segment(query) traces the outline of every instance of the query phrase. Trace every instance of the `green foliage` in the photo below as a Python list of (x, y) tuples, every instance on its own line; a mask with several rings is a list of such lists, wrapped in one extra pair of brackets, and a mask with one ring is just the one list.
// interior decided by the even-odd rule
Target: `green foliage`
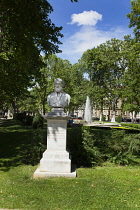
[(106, 119), (104, 115), (103, 115), (102, 114), (102, 119), (100, 120), (105, 121)]
[(82, 134), (82, 140), (83, 146), (85, 153), (85, 157), (87, 161), (87, 164), (92, 166), (99, 165), (103, 162), (102, 154), (101, 154), (99, 149), (96, 145), (95, 143), (96, 141), (95, 134), (90, 132), (90, 130), (88, 129), (83, 129)]
[(140, 43), (138, 43), (137, 44), (136, 39), (131, 39), (130, 37), (125, 40), (125, 46), (124, 57), (126, 61), (127, 68), (127, 72), (126, 70), (125, 73), (122, 79), (122, 82), (123, 86), (121, 90), (121, 97), (123, 102), (122, 104), (122, 108), (124, 111), (135, 112), (135, 116), (140, 110), (140, 85), (139, 68), (140, 70), (139, 62)]
[(127, 137), (127, 141), (131, 142), (130, 143), (129, 147), (129, 151), (138, 157), (140, 157), (140, 134), (134, 134), (132, 135), (131, 135)]
[(36, 110), (42, 110), (44, 115), (46, 111), (50, 111), (50, 107), (48, 105), (46, 101), (47, 97), (54, 89), (54, 80), (55, 78), (59, 78), (63, 79), (65, 85), (63, 90), (69, 94), (70, 94), (71, 98), (69, 109), (71, 111), (75, 110), (73, 109), (78, 109), (79, 106), (84, 103), (85, 97), (87, 93), (87, 81), (85, 81), (83, 77), (82, 66), (79, 64), (72, 65), (68, 60), (64, 60), (60, 58), (59, 58), (55, 55), (51, 55), (47, 56), (43, 56), (41, 60), (45, 63), (45, 67), (42, 67), (39, 72), (39, 76), (35, 78), (35, 84), (33, 88), (29, 91), (29, 96), (24, 99), (19, 101), (18, 104), (20, 110), (29, 110), (33, 112), (36, 112)]
[(136, 164), (136, 160), (135, 159), (136, 157), (140, 157), (140, 134), (127, 134), (120, 140), (115, 142), (116, 145), (114, 149), (116, 150), (117, 148), (117, 153), (114, 155), (110, 158), (108, 159), (112, 162), (123, 165), (134, 164)]
[[(94, 101), (95, 107), (102, 111), (104, 107), (108, 107), (111, 110), (115, 111), (116, 106), (115, 102), (119, 99), (123, 100), (122, 101), (122, 107), (123, 111), (127, 111), (131, 112), (135, 111), (136, 115), (140, 110), (140, 88), (139, 90), (140, 85), (139, 68), (140, 70), (139, 61), (140, 44), (136, 38), (132, 40), (131, 36), (126, 36), (124, 41), (116, 39), (112, 39), (92, 49), (88, 50), (82, 55), (81, 62), (83, 65), (83, 72), (88, 73), (90, 80), (90, 87), (89, 92), (90, 98)], [(139, 22), (138, 14), (137, 11), (139, 10), (138, 6), (139, 0), (135, 0), (137, 1), (132, 1), (132, 4), (135, 4), (135, 8), (133, 12), (133, 18)]]
[[(67, 135), (67, 148), (72, 156), (72, 163), (77, 165), (77, 167), (84, 166), (90, 166), (103, 165), (107, 161), (117, 164), (123, 165), (134, 164), (140, 164), (139, 157), (140, 159), (140, 133), (137, 131), (125, 129), (120, 130), (113, 128), (114, 129), (106, 128), (95, 128), (87, 126), (80, 126), (76, 127), (68, 128)], [(31, 164), (33, 165), (38, 163), (46, 147), (46, 127), (43, 129), (32, 129), (32, 127), (27, 126), (22, 126), (16, 121), (10, 120), (6, 120), (0, 127), (0, 166), (2, 170), (8, 170), (12, 166), (16, 166), (20, 164)]]
[(21, 112), (23, 113), (19, 113), (15, 114), (15, 119), (20, 121), (23, 125), (31, 126), (32, 125), (33, 117), (33, 116), (26, 115), (26, 112)]
[(116, 119), (116, 122), (121, 123), (122, 122), (122, 118), (119, 114)]
[(119, 130), (121, 129), (100, 128), (96, 129), (88, 126), (89, 127), (74, 128), (69, 132), (69, 128), (68, 131), (68, 147), (72, 155), (72, 161), (78, 165), (88, 166), (99, 165), (106, 161), (110, 161), (116, 164), (126, 165), (131, 164), (137, 164), (135, 160), (136, 157), (139, 157), (140, 143), (139, 134), (131, 133), (131, 130), (125, 129)]
[(111, 109), (112, 108), (112, 104), (116, 99), (120, 97), (120, 88), (119, 88), (121, 83), (122, 77), (124, 74), (126, 66), (126, 63), (123, 57), (124, 42), (115, 38), (110, 40), (105, 43), (102, 44), (95, 48), (86, 51), (83, 55), (81, 59), (81, 61), (85, 67), (84, 70), (85, 73), (88, 73), (91, 82), (91, 90), (90, 95), (94, 102), (96, 107), (99, 107), (102, 111), (103, 107), (107, 106)]
[(70, 153), (72, 157), (72, 163), (76, 164), (77, 166), (86, 165), (85, 151), (84, 150), (82, 142), (82, 128), (80, 125), (79, 127), (69, 128), (67, 130), (67, 149)]
[(138, 42), (139, 40), (140, 42), (140, 0), (132, 0), (131, 3), (132, 8), (131, 6), (132, 11), (128, 14), (127, 13), (127, 17), (131, 20), (130, 21), (129, 27), (134, 27), (134, 32)]
[(33, 119), (32, 125), (34, 129), (41, 128), (43, 128), (44, 120), (44, 119), (41, 115), (40, 113), (37, 113)]
[(35, 83), (36, 82), (34, 87), (30, 93), (34, 96), (35, 101), (38, 107), (38, 110), (40, 107), (43, 111), (43, 113), (44, 115), (47, 109), (48, 112), (49, 108), (46, 102), (47, 96), (53, 91), (54, 87), (54, 79), (59, 78), (63, 79), (65, 86), (66, 91), (69, 93), (68, 88), (70, 89), (68, 86), (68, 81), (70, 87), (71, 78), (72, 70), (71, 72), (72, 66), (69, 61), (59, 58), (55, 55), (50, 55), (48, 56), (43, 56), (42, 59), (45, 64), (45, 67), (41, 68), (39, 72), (40, 72), (40, 77), (36, 77)]
[(40, 52), (42, 51), (46, 54), (60, 52), (58, 45), (62, 43), (58, 39), (63, 36), (60, 32), (63, 27), (57, 27), (50, 21), (49, 14), (54, 10), (48, 2), (49, 1), (39, 0), (30, 1), (14, 0), (9, 1), (1, 0), (0, 19), (0, 40), (1, 38), (0, 47), (0, 76), (0, 91), (3, 95), (7, 95), (9, 97), (9, 101), (12, 103), (13, 99), (21, 96), (26, 94), (26, 90), (31, 84), (34, 78), (38, 76), (38, 71), (43, 65), (43, 64), (40, 58)]
[(40, 51), (43, 51), (47, 53), (50, 52), (59, 52), (57, 44), (61, 44), (60, 43), (57, 38), (62, 36), (62, 34), (60, 34), (61, 27), (56, 27), (51, 21), (49, 17), (49, 14), (54, 10), (51, 6), (48, 1), (38, 0), (23, 3), (21, 0), (17, 1), (11, 0), (10, 2), (4, 1), (1, 2), (1, 6), (0, 15), (2, 19), (1, 23), (2, 31), (2, 37), (4, 41), (3, 45), (9, 44), (13, 45), (10, 47), (15, 47), (19, 48), (19, 46), (24, 47), (24, 52), (27, 52), (32, 45), (34, 44), (38, 47)]

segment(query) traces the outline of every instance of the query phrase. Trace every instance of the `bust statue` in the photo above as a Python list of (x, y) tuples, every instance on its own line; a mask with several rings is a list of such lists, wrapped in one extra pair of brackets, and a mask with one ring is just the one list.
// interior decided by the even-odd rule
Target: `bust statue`
[(70, 95), (64, 92), (63, 91), (63, 84), (64, 84), (62, 79), (58, 78), (54, 80), (54, 92), (52, 92), (49, 96), (48, 94), (47, 101), (48, 103), (51, 107), (56, 108), (63, 108), (68, 106), (70, 102)]

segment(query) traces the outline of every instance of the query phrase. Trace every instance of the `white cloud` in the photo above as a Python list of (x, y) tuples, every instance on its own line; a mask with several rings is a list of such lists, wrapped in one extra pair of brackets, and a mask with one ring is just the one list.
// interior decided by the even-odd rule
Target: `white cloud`
[[(59, 47), (63, 50), (61, 58), (67, 59), (72, 63), (76, 63), (81, 57), (84, 51), (88, 50), (86, 49), (91, 49), (94, 47), (96, 47), (101, 44), (113, 38), (115, 38), (123, 40), (123, 37), (128, 34), (130, 34), (130, 30), (127, 28), (125, 29), (120, 27), (114, 28), (111, 29), (107, 31), (99, 30), (94, 27), (81, 27), (81, 29), (71, 36), (66, 38), (62, 41), (63, 43), (63, 45)], [(60, 54), (59, 55), (60, 57)]]
[(102, 20), (102, 15), (95, 11), (91, 11), (93, 10), (89, 11), (85, 11), (82, 13), (76, 14), (72, 14), (71, 18), (72, 20), (70, 24), (75, 24), (76, 22), (78, 26), (83, 25), (90, 25), (95, 26), (99, 20)]
[[(80, 59), (85, 50), (91, 49), (113, 38), (117, 38), (118, 39), (123, 40), (124, 36), (132, 33), (132, 30), (127, 28), (123, 28), (120, 26), (112, 28), (105, 29), (99, 29), (95, 26), (98, 20), (101, 19), (102, 15), (98, 16), (99, 14), (96, 12), (92, 13), (93, 11), (88, 12), (84, 12), (79, 14), (73, 14), (72, 24), (77, 23), (79, 24), (77, 25), (83, 25), (73, 34), (68, 36), (64, 36), (63, 41), (62, 39), (63, 45), (61, 46), (60, 47), (63, 53), (58, 55), (64, 59), (68, 59), (71, 63), (75, 63), (79, 61), (77, 60)], [(89, 16), (86, 14), (90, 14)], [(85, 21), (84, 19), (83, 17), (85, 17)]]

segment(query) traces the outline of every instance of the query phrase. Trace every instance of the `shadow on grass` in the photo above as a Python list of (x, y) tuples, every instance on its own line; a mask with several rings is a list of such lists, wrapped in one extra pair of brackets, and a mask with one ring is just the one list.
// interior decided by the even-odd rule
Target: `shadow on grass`
[(28, 164), (35, 165), (39, 162), (40, 158), (46, 147), (46, 128), (42, 129), (39, 129), (35, 130), (28, 126), (23, 126), (19, 123), (13, 120), (4, 120), (1, 126), (0, 127), (0, 170), (6, 171), (10, 169), (11, 167), (20, 165), (21, 164)]

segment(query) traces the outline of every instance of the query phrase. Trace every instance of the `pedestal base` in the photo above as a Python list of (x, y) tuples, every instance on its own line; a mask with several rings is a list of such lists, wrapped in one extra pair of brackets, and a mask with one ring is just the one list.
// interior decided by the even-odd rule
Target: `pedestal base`
[(40, 171), (43, 172), (60, 173), (70, 173), (71, 171), (71, 159), (69, 157), (69, 153), (66, 151), (50, 151), (46, 150), (43, 154), (43, 158), (40, 161)]
[(41, 160), (40, 161), (40, 165), (34, 173), (33, 178), (37, 178), (54, 177), (76, 177), (76, 168), (75, 166), (71, 166), (71, 160), (69, 157), (69, 153), (66, 151), (50, 151), (46, 150), (43, 154), (43, 156)]
[(34, 180), (35, 179), (42, 178), (57, 177), (74, 177), (72, 178), (76, 177), (76, 168), (74, 165), (73, 168), (71, 172), (69, 173), (65, 173), (51, 172), (44, 172), (40, 171), (40, 167), (37, 168), (33, 175)]

